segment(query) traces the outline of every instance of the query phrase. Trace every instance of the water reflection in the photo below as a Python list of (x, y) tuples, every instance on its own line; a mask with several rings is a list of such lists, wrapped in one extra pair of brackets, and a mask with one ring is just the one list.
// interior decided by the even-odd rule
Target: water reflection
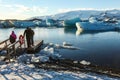
[(80, 35), (83, 31), (84, 30), (76, 30), (76, 36)]
[[(35, 37), (34, 35), (35, 40), (44, 40), (44, 42), (48, 42), (49, 43), (51, 42), (57, 44), (55, 43), (62, 44), (63, 42), (67, 42), (73, 44), (73, 46), (78, 47), (81, 49), (79, 50), (61, 50), (59, 54), (63, 56), (61, 57), (68, 58), (69, 58), (77, 60), (86, 60), (91, 62), (92, 63), (103, 65), (107, 65), (115, 67), (120, 68), (120, 63), (119, 65), (120, 57), (120, 39), (120, 32), (116, 31), (82, 31), (74, 29), (58, 28), (54, 28), (50, 29), (46, 28), (36, 28), (32, 29), (35, 31)], [(0, 29), (0, 41), (4, 40), (9, 37), (10, 34), (13, 29), (17, 35), (18, 36), (23, 33), (25, 29), (24, 28), (18, 29), (10, 28), (12, 29)]]
[(120, 44), (119, 46), (120, 42), (120, 31), (81, 31), (73, 29), (64, 29), (65, 34), (70, 34), (72, 36), (77, 36), (74, 42), (74, 45), (79, 46), (80, 50), (78, 51), (73, 51), (75, 52), (69, 51), (65, 53), (68, 55), (63, 55), (68, 58), (68, 57), (72, 57), (72, 59), (82, 60), (86, 60), (91, 62), (95, 64), (99, 64), (99, 65), (112, 67), (116, 68), (120, 68), (120, 63), (119, 65), (120, 57)]
[(72, 29), (64, 28), (64, 32), (67, 34), (75, 34), (77, 29)]
[(72, 29), (64, 28), (64, 32), (68, 34), (75, 34), (76, 36), (80, 35), (91, 34), (91, 35), (95, 34), (104, 33), (113, 32), (120, 33), (120, 31), (114, 31), (116, 30), (110, 31), (103, 31), (105, 30), (101, 31), (85, 31), (81, 29), (77, 30), (78, 29)]

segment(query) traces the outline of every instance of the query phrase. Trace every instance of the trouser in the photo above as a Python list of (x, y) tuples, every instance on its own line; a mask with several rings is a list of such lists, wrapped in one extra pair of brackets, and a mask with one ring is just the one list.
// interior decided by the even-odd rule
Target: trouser
[(32, 46), (31, 45), (30, 37), (26, 37), (27, 42), (27, 46), (28, 48)]
[(31, 42), (32, 47), (34, 44), (33, 36), (32, 35), (30, 40)]

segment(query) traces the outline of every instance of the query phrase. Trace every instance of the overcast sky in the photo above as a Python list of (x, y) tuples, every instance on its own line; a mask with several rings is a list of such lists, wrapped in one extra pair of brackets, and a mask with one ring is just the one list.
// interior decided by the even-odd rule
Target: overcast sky
[(0, 19), (24, 19), (29, 18), (34, 16), (38, 16), (51, 15), (53, 14), (65, 12), (73, 10), (83, 10), (100, 9), (120, 9), (120, 0), (0, 0)]

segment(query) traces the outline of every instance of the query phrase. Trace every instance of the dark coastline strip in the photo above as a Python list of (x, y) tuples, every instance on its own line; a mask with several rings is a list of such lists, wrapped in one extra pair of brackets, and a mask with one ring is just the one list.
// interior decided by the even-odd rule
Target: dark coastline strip
[(64, 59), (60, 60), (54, 61), (53, 60), (49, 62), (43, 63), (34, 63), (34, 62), (30, 64), (34, 64), (36, 68), (39, 68), (49, 70), (63, 71), (67, 70), (65, 71), (79, 72), (77, 71), (84, 72), (92, 72), (97, 74), (106, 75), (111, 77), (115, 77), (120, 78), (120, 70), (116, 69), (115, 69), (104, 67), (93, 65), (92, 64), (87, 66), (88, 65), (83, 65), (79, 63), (73, 63), (73, 60)]

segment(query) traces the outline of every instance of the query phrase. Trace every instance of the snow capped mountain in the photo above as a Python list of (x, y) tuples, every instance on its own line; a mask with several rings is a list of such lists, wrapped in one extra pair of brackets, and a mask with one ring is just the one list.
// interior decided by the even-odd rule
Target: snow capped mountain
[(78, 17), (82, 19), (86, 19), (90, 17), (92, 15), (100, 14), (102, 12), (100, 11), (87, 10), (80, 10), (78, 11), (73, 11), (59, 14), (54, 15), (53, 18), (56, 19), (64, 20), (69, 19), (67, 20), (71, 19), (76, 18)]
[(72, 11), (64, 13), (54, 14), (56, 15), (45, 16), (33, 17), (31, 18), (36, 18), (45, 19), (43, 20), (47, 19), (52, 18), (50, 19), (59, 20), (70, 20), (68, 19), (78, 18), (78, 17), (82, 19), (88, 19), (89, 17), (94, 15), (101, 16), (105, 15), (109, 17), (115, 17), (120, 19), (120, 10), (114, 9), (112, 10), (82, 10)]

